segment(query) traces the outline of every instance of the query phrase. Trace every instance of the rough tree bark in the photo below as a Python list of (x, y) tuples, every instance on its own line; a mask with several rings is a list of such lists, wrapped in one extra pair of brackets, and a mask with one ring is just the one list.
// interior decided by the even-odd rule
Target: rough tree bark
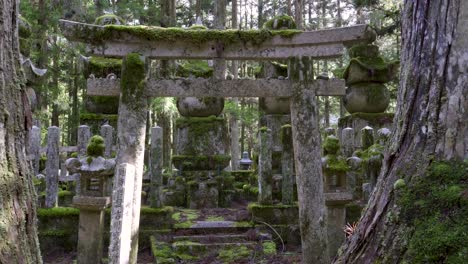
[(400, 263), (407, 253), (407, 243), (401, 238), (412, 236), (410, 232), (404, 230), (404, 226), (386, 222), (387, 215), (397, 215), (400, 211), (393, 185), (401, 176), (408, 186), (427, 177), (425, 172), (433, 161), (450, 160), (465, 160), (468, 156), (468, 124), (467, 99), (468, 76), (467, 72), (468, 58), (468, 2), (461, 0), (450, 1), (446, 0), (406, 0), (402, 20), (402, 32), (401, 77), (394, 131), (391, 141), (377, 185), (366, 210), (354, 234), (344, 246), (342, 254), (334, 263), (373, 263), (380, 261), (387, 263)]
[(0, 263), (42, 263), (37, 235), (36, 222), (36, 212), (34, 190), (32, 180), (32, 172), (29, 168), (25, 151), (27, 132), (31, 125), (31, 115), (24, 87), (20, 87), (21, 79), (20, 72), (17, 16), (18, 12), (18, 1), (10, 0), (1, 0), (0, 5), (0, 209)]

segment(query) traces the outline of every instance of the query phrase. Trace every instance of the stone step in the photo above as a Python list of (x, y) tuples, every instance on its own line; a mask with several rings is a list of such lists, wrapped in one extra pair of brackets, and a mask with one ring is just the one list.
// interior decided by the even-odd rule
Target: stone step
[(175, 228), (176, 235), (181, 234), (185, 235), (208, 234), (212, 234), (229, 233), (238, 234), (249, 230), (254, 229), (254, 224), (250, 222), (221, 221), (194, 221), (189, 227), (185, 227)]
[(237, 243), (249, 241), (254, 241), (251, 239), (256, 239), (255, 235), (251, 237), (246, 233), (242, 233), (244, 234), (220, 234), (198, 235), (184, 235), (174, 236), (173, 239), (174, 242), (181, 241), (190, 241), (194, 242), (207, 244), (224, 243)]
[[(151, 250), (153, 255), (158, 263), (242, 263), (254, 257), (268, 256), (276, 254), (276, 245), (271, 241), (261, 241), (225, 242), (213, 243), (209, 241), (204, 243), (202, 236), (178, 236), (176, 241), (172, 243), (166, 243), (158, 241), (153, 237), (151, 237)], [(241, 239), (241, 236), (236, 237)]]

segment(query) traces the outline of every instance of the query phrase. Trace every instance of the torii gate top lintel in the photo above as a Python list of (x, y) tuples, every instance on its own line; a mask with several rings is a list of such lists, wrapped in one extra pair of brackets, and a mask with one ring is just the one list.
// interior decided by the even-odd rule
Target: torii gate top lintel
[(304, 32), (296, 30), (277, 31), (257, 30), (242, 31), (238, 30), (192, 30), (172, 28), (166, 29), (155, 27), (110, 25), (111, 26), (100, 26), (64, 20), (59, 20), (62, 31), (66, 38), (72, 41), (82, 42), (87, 45), (88, 52), (96, 56), (119, 57), (125, 57), (128, 53), (136, 52), (146, 57), (156, 59), (204, 59), (223, 58), (229, 60), (274, 60), (305, 56), (318, 59), (322, 59), (340, 57), (343, 53), (344, 48), (359, 43), (369, 43), (375, 40), (375, 33), (368, 25), (358, 25), (346, 27)]

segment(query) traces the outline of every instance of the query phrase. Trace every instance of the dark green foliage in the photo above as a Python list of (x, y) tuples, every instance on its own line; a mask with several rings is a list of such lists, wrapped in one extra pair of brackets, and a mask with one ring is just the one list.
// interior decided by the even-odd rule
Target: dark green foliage
[(365, 162), (368, 161), (371, 157), (378, 156), (382, 158), (383, 158), (384, 146), (383, 146), (379, 144), (373, 144), (375, 145), (371, 145), (370, 147), (363, 151), (358, 151), (357, 150), (356, 155), (360, 158)]
[(338, 138), (337, 138), (333, 136), (328, 136), (325, 140), (324, 144), (323, 145), (324, 153), (325, 155), (332, 154), (336, 154), (338, 151), (340, 147), (339, 141)]
[(80, 120), (84, 122), (84, 121), (91, 120), (104, 120), (115, 121), (118, 119), (118, 115), (99, 114), (91, 113), (81, 113), (80, 116)]
[(47, 157), (45, 154), (42, 154), (39, 160), (39, 171), (43, 171), (46, 167)]
[(468, 162), (433, 162), (425, 177), (418, 177), (402, 188), (396, 190), (398, 198), (397, 202), (401, 207), (401, 221), (414, 230), (408, 237), (408, 248), (404, 258), (410, 263), (464, 263), (468, 257), (468, 228)]
[(379, 0), (353, 0), (353, 5), (354, 3), (355, 8), (369, 7), (374, 6), (379, 4)]
[(105, 150), (105, 147), (104, 140), (101, 136), (97, 135), (96, 135), (92, 137), (91, 137), (90, 141), (87, 147), (87, 155), (90, 157), (98, 157), (103, 155)]
[(183, 63), (178, 66), (177, 69), (176, 74), (179, 76), (184, 77), (188, 77), (192, 76), (196, 77), (207, 78), (212, 77), (213, 73), (213, 68), (209, 66), (207, 61), (191, 60)]
[(334, 173), (341, 172), (345, 172), (349, 170), (350, 169), (346, 162), (346, 160), (340, 157), (338, 157), (335, 155), (330, 154), (325, 157), (327, 157), (327, 161), (326, 165), (323, 169), (329, 173), (333, 174)]
[(263, 26), (264, 29), (273, 30), (293, 29), (296, 29), (297, 27), (293, 17), (285, 15), (281, 15), (283, 16), (278, 16), (271, 19), (266, 22)]

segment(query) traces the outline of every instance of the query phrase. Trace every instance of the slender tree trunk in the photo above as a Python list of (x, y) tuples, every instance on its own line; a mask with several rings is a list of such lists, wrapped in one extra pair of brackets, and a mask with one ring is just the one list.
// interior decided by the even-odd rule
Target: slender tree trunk
[[(35, 35), (37, 40), (38, 45), (33, 45), (33, 49), (39, 54), (37, 61), (37, 67), (42, 69), (46, 69), (48, 64), (48, 58), (47, 35), (48, 18), (47, 15), (48, 8), (46, 0), (39, 0), (37, 6), (38, 17), (37, 21), (38, 25), (38, 29)], [(36, 93), (38, 97), (39, 106), (41, 110), (46, 110), (48, 106), (48, 94), (46, 86), (47, 78), (41, 78), (41, 80), (38, 84)], [(50, 126), (48, 121), (43, 124), (46, 127)]]
[(42, 263), (37, 235), (36, 200), (32, 179), (33, 175), (28, 165), (25, 149), (28, 131), (32, 126), (31, 113), (24, 88), (19, 85), (21, 79), (20, 72), (17, 16), (19, 7), (18, 1), (2, 0), (0, 6), (0, 130), (0, 263)]
[[(230, 118), (231, 142), (231, 166), (232, 170), (238, 170), (239, 166), (238, 162), (237, 162), (240, 157), (239, 144), (239, 121), (236, 115), (232, 115)], [(237, 0), (232, 0), (232, 28), (236, 30), (238, 26), (237, 15), (238, 12), (237, 7)], [(238, 79), (238, 71), (239, 61), (232, 61), (232, 67), (231, 72), (233, 73), (234, 79)], [(233, 102), (236, 106), (240, 103), (238, 98), (233, 98)]]
[(287, 0), (287, 14), (288, 16), (292, 16), (292, 9), (291, 0)]
[(302, 13), (303, 0), (295, 0), (295, 20), (297, 27), (297, 29), (303, 29), (303, 11)]
[[(466, 59), (468, 55), (467, 45), (468, 23), (468, 1), (435, 0), (431, 1), (415, 0), (406, 0), (402, 18), (402, 43), (400, 88), (398, 93), (396, 115), (394, 120), (395, 128), (377, 185), (370, 199), (368, 206), (353, 236), (347, 241), (342, 254), (335, 263), (399, 263), (406, 262), (408, 241), (413, 235), (414, 226), (387, 220), (393, 215), (403, 219), (409, 215), (404, 215), (394, 189), (395, 182), (401, 178), (409, 188), (427, 178), (427, 169), (433, 161), (454, 160), (462, 161), (468, 157), (468, 122), (467, 102), (468, 90), (468, 80)], [(437, 263), (448, 263), (443, 261)]]
[(196, 19), (197, 21), (200, 17), (201, 20), (201, 1), (203, 0), (196, 0), (195, 9)]
[(264, 8), (264, 1), (262, 0), (258, 0), (258, 27), (259, 29), (263, 26), (264, 22), (263, 10)]

